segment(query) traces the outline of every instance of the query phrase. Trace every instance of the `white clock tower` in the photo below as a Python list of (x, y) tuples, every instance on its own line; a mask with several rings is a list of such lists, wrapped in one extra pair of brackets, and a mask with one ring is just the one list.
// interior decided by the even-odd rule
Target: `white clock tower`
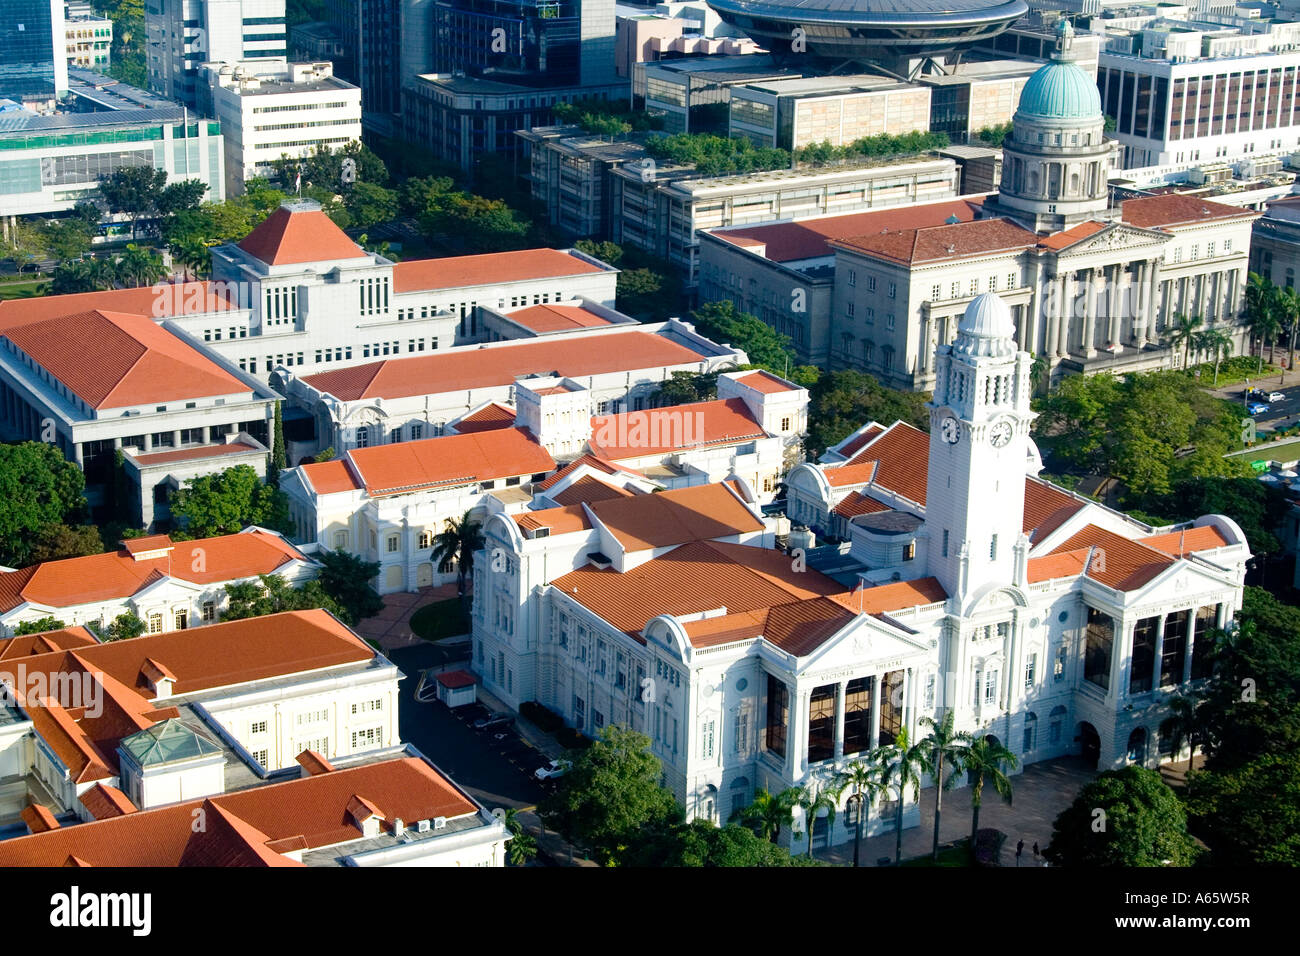
[(1013, 583), (1016, 579), (1016, 549), (1022, 534), (1026, 465), (1030, 439), (1031, 355), (1017, 351), (1013, 318), (1007, 305), (994, 293), (985, 293), (973, 299), (960, 322), (954, 344), (937, 347), (935, 390), (930, 404), (930, 444), (925, 523), (929, 536), (928, 569), (959, 602), (987, 585)]

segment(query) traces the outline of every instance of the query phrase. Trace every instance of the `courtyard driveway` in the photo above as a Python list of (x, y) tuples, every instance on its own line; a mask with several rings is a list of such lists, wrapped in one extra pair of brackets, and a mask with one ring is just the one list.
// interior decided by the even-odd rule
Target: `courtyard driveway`
[(376, 616), (362, 620), (355, 629), (359, 635), (378, 644), (382, 651), (386, 652), (425, 643), (410, 630), (409, 619), (416, 609), (430, 603), (456, 597), (457, 587), (454, 581), (443, 585), (423, 588), (414, 593), (400, 592), (383, 596), (384, 608)]
[[(1025, 847), (1020, 866), (1036, 865), (1031, 849), (1036, 840), (1042, 850), (1050, 841), (1054, 820), (1075, 798), (1082, 787), (1096, 775), (1079, 757), (1065, 757), (1030, 765), (1025, 771), (1012, 777), (1013, 803), (1007, 806), (986, 783), (983, 795), (979, 826), (1000, 829), (1007, 837), (999, 859), (1003, 866), (1016, 866), (1015, 847), (1018, 840), (1024, 840)], [(941, 845), (968, 836), (971, 824), (970, 787), (963, 787), (945, 793), (940, 835)], [(904, 860), (930, 853), (932, 845), (936, 787), (928, 787), (920, 792), (921, 825), (903, 830), (902, 855)], [(861, 862), (863, 866), (874, 866), (880, 858), (894, 859), (896, 833), (888, 832), (861, 841)], [(828, 850), (815, 850), (816, 858), (829, 862), (852, 865), (853, 845), (851, 841)]]

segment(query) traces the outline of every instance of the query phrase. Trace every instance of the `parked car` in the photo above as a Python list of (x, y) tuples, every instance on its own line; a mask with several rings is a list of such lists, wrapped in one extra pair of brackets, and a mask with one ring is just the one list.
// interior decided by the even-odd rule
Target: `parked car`
[(551, 760), (546, 766), (537, 769), (534, 774), (537, 780), (542, 780), (553, 779), (566, 775), (572, 768), (572, 762), (566, 759)]
[(1248, 413), (1253, 416), (1270, 411), (1270, 405), (1258, 402), (1250, 402), (1247, 407)]
[(1286, 400), (1286, 396), (1283, 392), (1275, 391), (1268, 394), (1267, 400), (1272, 403), (1282, 402)]
[(475, 721), (473, 725), (474, 729), (482, 730), (503, 727), (513, 722), (513, 716), (509, 714), (497, 714)]

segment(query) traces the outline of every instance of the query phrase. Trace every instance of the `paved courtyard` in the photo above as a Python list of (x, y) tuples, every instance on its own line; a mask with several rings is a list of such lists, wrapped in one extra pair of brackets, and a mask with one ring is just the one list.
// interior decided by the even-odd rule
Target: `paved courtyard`
[[(1035, 866), (1031, 848), (1036, 840), (1042, 849), (1049, 843), (1055, 817), (1074, 800), (1079, 791), (1096, 774), (1078, 757), (1065, 757), (1030, 765), (1025, 771), (1012, 777), (1013, 803), (1007, 806), (987, 783), (983, 795), (979, 827), (997, 828), (1007, 835), (1000, 858), (1002, 866), (1015, 866), (1015, 844), (1022, 839), (1026, 842), (1021, 866)], [(961, 787), (944, 794), (940, 836), (942, 844), (969, 836), (971, 824), (970, 787)], [(930, 853), (932, 845), (936, 787), (921, 790), (921, 825), (903, 831), (902, 858), (906, 859)], [(894, 859), (896, 834), (892, 831), (862, 840), (861, 861), (862, 866), (874, 866), (879, 858)], [(852, 865), (853, 845), (851, 841), (828, 850), (815, 850), (815, 856), (824, 861)]]
[(425, 643), (412, 632), (409, 623), (411, 615), (421, 606), (457, 596), (457, 586), (455, 582), (442, 585), (422, 588), (413, 593), (399, 592), (383, 596), (384, 609), (373, 617), (362, 620), (355, 629), (359, 635), (378, 644), (382, 651), (386, 652)]

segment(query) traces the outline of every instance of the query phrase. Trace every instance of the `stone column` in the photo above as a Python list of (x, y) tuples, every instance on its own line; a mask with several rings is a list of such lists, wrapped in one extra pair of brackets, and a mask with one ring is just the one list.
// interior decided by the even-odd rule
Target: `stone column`
[(1098, 270), (1090, 269), (1085, 272), (1084, 284), (1086, 292), (1084, 302), (1084, 309), (1082, 327), (1081, 353), (1086, 358), (1093, 358), (1096, 354), (1095, 341), (1095, 323), (1096, 297), (1095, 280)]
[(1043, 354), (1050, 359), (1056, 355), (1057, 327), (1064, 309), (1065, 293), (1065, 276), (1057, 276), (1052, 279), (1055, 294), (1045, 297), (1046, 306), (1043, 321), (1044, 327)]
[(1123, 619), (1116, 622), (1116, 638), (1112, 646), (1111, 677), (1111, 688), (1114, 698), (1118, 701), (1128, 696), (1129, 675), (1134, 633), (1134, 626), (1127, 621)]
[(834, 747), (834, 756), (837, 761), (844, 756), (845, 720), (846, 681), (840, 681), (836, 688)]
[(1158, 618), (1155, 644), (1154, 649), (1154, 655), (1152, 681), (1152, 690), (1158, 690), (1162, 684), (1161, 673), (1161, 664), (1162, 660), (1164, 632), (1167, 614), (1162, 613)]
[(1192, 658), (1195, 644), (1195, 635), (1198, 607), (1192, 607), (1189, 611), (1189, 618), (1186, 632), (1183, 670), (1180, 683), (1186, 685), (1191, 679)]
[(880, 717), (881, 681), (882, 675), (876, 674), (871, 677), (872, 684), (871, 693), (871, 715), (870, 748), (875, 750), (879, 745)]
[(1064, 292), (1060, 314), (1057, 325), (1057, 333), (1055, 345), (1055, 355), (1060, 356), (1065, 356), (1069, 354), (1068, 341), (1073, 318), (1075, 286), (1075, 278), (1073, 273), (1066, 273), (1064, 284)]
[(808, 720), (811, 691), (801, 691), (795, 695), (796, 706), (791, 713), (791, 723), (789, 737), (793, 745), (792, 762), (793, 776), (799, 778), (808, 768), (807, 758), (808, 740)]
[(1114, 271), (1114, 278), (1108, 298), (1109, 310), (1109, 328), (1107, 340), (1108, 345), (1122, 342), (1122, 321), (1126, 294), (1131, 286), (1132, 275), (1123, 264), (1118, 264), (1113, 267)]

